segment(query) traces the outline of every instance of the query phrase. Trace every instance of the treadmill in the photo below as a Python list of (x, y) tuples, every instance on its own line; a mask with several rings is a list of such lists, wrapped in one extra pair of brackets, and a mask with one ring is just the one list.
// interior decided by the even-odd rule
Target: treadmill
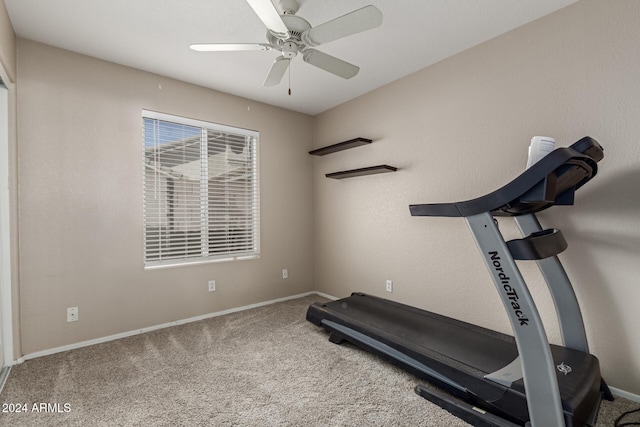
[[(347, 341), (401, 367), (436, 386), (417, 385), (415, 392), (475, 426), (524, 426), (545, 427), (594, 426), (601, 399), (613, 400), (613, 396), (601, 376), (598, 359), (590, 354), (580, 309), (570, 281), (557, 256), (568, 246), (560, 230), (542, 228), (534, 213), (558, 205), (573, 205), (576, 191), (597, 174), (597, 162), (604, 158), (603, 149), (595, 139), (584, 137), (569, 147), (556, 149), (500, 189), (476, 199), (453, 203), (410, 205), (411, 216), (463, 217), (468, 224), (506, 310), (513, 332), (512, 336), (382, 298), (356, 292), (349, 297), (326, 303), (314, 303), (308, 309), (306, 319), (329, 332), (329, 341), (339, 344)], [(549, 344), (540, 316), (515, 260), (536, 260), (548, 287), (555, 305), (563, 345)], [(513, 217), (524, 238), (505, 241), (500, 232), (495, 217)]]

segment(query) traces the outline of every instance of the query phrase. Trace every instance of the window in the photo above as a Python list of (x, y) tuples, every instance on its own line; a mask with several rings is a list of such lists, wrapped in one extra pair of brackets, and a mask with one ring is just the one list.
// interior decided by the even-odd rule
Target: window
[(258, 132), (147, 111), (143, 111), (143, 153), (144, 171), (143, 175), (144, 247), (145, 266), (149, 267), (209, 261), (253, 258), (259, 256), (259, 203), (257, 161)]

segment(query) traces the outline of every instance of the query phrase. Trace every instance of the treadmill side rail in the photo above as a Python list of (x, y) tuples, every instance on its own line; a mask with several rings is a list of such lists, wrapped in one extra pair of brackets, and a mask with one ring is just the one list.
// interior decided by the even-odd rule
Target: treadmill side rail
[[(414, 390), (417, 394), (446, 410), (461, 419), (477, 427), (519, 427), (519, 424), (515, 424), (509, 421), (459, 399), (423, 385), (417, 385)], [(526, 426), (530, 426), (529, 422)]]

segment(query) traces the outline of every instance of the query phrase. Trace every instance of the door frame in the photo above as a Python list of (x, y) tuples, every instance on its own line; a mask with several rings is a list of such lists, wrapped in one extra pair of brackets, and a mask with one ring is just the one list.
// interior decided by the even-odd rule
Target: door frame
[(13, 347), (12, 282), (13, 273), (12, 266), (11, 214), (13, 207), (11, 201), (11, 185), (12, 180), (10, 176), (11, 170), (11, 128), (12, 106), (15, 105), (12, 101), (15, 91), (15, 86), (8, 77), (2, 65), (0, 63), (0, 85), (3, 92), (0, 101), (3, 105), (0, 108), (0, 119), (3, 125), (0, 132), (0, 234), (0, 318), (2, 327), (1, 331), (2, 347), (3, 351), (1, 368), (8, 367), (15, 363)]

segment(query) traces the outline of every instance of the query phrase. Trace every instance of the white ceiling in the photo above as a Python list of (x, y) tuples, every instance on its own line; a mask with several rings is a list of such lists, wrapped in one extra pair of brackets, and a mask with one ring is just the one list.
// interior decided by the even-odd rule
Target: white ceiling
[(359, 66), (361, 71), (352, 79), (344, 80), (303, 62), (300, 54), (293, 60), (290, 68), (291, 96), (287, 94), (289, 75), (276, 87), (263, 87), (262, 83), (279, 51), (221, 52), (195, 52), (188, 48), (191, 43), (266, 43), (266, 28), (245, 0), (4, 0), (17, 36), (25, 38), (269, 104), (313, 115), (317, 114), (485, 41), (573, 3), (578, 0), (299, 0), (300, 8), (297, 14), (315, 26), (371, 3), (383, 12), (383, 22), (381, 27), (322, 45), (317, 49)]

